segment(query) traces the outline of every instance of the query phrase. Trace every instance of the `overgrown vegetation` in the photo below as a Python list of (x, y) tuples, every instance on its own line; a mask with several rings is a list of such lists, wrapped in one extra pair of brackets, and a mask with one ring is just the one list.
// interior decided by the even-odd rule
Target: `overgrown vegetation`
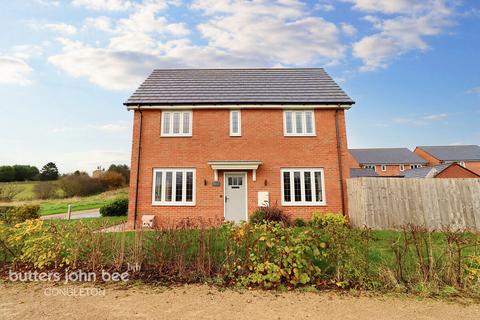
[(480, 298), (480, 235), (467, 230), (455, 231), (446, 229), (439, 232), (430, 231), (414, 226), (405, 226), (402, 231), (378, 231), (351, 228), (338, 217), (317, 217), (317, 222), (301, 227), (290, 227), (278, 222), (232, 225), (198, 219), (187, 219), (176, 223), (165, 221), (157, 223), (158, 229), (151, 231), (112, 233), (97, 232), (99, 227), (79, 221), (74, 223), (54, 223), (31, 220), (16, 225), (4, 223), (0, 224), (0, 259), (6, 267), (18, 268), (57, 269), (78, 269), (99, 272), (103, 269), (123, 271), (130, 265), (131, 277), (148, 281), (185, 282), (208, 282), (225, 285), (266, 288), (294, 288), (305, 287), (346, 289), (351, 288), (430, 295), (460, 295)]

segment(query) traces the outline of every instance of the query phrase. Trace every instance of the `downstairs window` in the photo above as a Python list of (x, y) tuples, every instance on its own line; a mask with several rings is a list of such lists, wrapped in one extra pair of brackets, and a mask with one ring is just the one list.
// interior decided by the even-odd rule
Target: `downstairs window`
[(152, 205), (191, 206), (195, 205), (195, 169), (154, 169), (153, 177)]
[(281, 172), (282, 198), (282, 205), (287, 206), (317, 206), (326, 204), (325, 197), (324, 178), (323, 169), (317, 168), (308, 168), (300, 169), (294, 168), (296, 169), (282, 169)]

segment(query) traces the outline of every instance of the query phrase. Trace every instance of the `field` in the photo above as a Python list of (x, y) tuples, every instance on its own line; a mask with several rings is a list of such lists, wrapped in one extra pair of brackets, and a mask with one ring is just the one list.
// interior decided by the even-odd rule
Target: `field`
[[(68, 205), (71, 204), (72, 212), (86, 210), (99, 208), (106, 203), (120, 196), (128, 196), (128, 188), (124, 188), (112, 191), (109, 191), (96, 195), (85, 197), (62, 198), (49, 200), (43, 200), (35, 199), (35, 195), (32, 188), (39, 182), (21, 182), (12, 184), (19, 187), (22, 191), (15, 198), (13, 202), (5, 203), (0, 202), (0, 206), (5, 205), (37, 204), (40, 205), (40, 215), (49, 215), (62, 213), (66, 213), (68, 209)], [(57, 195), (61, 196), (61, 190), (59, 190)]]

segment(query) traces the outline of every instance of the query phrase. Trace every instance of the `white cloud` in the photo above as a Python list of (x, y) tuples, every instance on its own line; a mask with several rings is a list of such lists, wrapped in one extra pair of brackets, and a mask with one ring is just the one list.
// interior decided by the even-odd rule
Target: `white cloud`
[(107, 133), (115, 133), (126, 132), (130, 130), (130, 126), (128, 122), (120, 121), (122, 122), (120, 122), (101, 124), (90, 125), (89, 128), (90, 128), (101, 131)]
[(480, 86), (476, 87), (474, 87), (466, 91), (467, 94), (479, 94), (480, 96)]
[(21, 85), (23, 86), (28, 85), (32, 82), (29, 77), (33, 70), (23, 59), (17, 57), (9, 56), (0, 56), (0, 73), (1, 75), (0, 80), (0, 84), (8, 84)]
[(36, 3), (46, 6), (58, 6), (60, 5), (60, 1), (58, 0), (35, 0)]
[(406, 124), (422, 126), (431, 124), (435, 122), (443, 121), (447, 120), (448, 116), (449, 115), (445, 113), (441, 113), (439, 114), (435, 114), (423, 116), (413, 117), (402, 117), (396, 118), (395, 117), (394, 122), (401, 124)]
[(335, 6), (330, 3), (318, 2), (320, 3), (315, 4), (314, 9), (315, 10), (327, 12), (330, 12), (335, 10)]
[(119, 0), (73, 0), (72, 2), (74, 6), (84, 7), (88, 9), (102, 11), (124, 11), (130, 9), (133, 5), (133, 1)]
[(416, 2), (407, 0), (385, 1), (367, 0), (350, 0), (356, 5), (353, 7), (363, 11), (374, 11), (384, 13), (400, 13), (402, 14), (391, 18), (384, 19), (374, 16), (366, 16), (364, 19), (372, 23), (374, 27), (378, 32), (374, 34), (364, 37), (357, 42), (353, 44), (353, 55), (363, 61), (362, 71), (370, 71), (387, 67), (392, 60), (397, 57), (413, 50), (425, 51), (430, 48), (425, 39), (426, 37), (438, 35), (445, 31), (447, 27), (452, 25), (453, 8), (447, 4), (447, 0), (432, 0), (420, 2)]
[(200, 10), (209, 16), (210, 20), (199, 25), (198, 29), (211, 47), (221, 49), (240, 56), (254, 56), (268, 65), (278, 64), (291, 65), (301, 65), (317, 63), (325, 64), (336, 63), (344, 57), (346, 47), (339, 40), (339, 30), (336, 25), (319, 17), (310, 16), (305, 10), (304, 5), (298, 1), (284, 1), (276, 3), (265, 1), (250, 2), (222, 0), (198, 0), (193, 3), (193, 8)]
[(38, 45), (27, 44), (23, 45), (17, 45), (13, 47), (11, 51), (12, 55), (18, 58), (26, 60), (34, 56), (41, 56), (43, 53), (43, 45)]
[(59, 32), (62, 33), (72, 35), (77, 33), (77, 30), (75, 26), (69, 24), (63, 23), (47, 23), (42, 26), (43, 29), (46, 29)]
[(346, 23), (341, 23), (340, 25), (342, 32), (348, 36), (352, 37), (356, 35), (358, 31), (357, 30), (353, 25)]
[(420, 1), (416, 0), (343, 0), (341, 1), (351, 3), (354, 5), (353, 8), (360, 11), (373, 12), (381, 12), (386, 14), (401, 13), (408, 13), (415, 9), (415, 7), (422, 6), (422, 3), (432, 2), (432, 0), (424, 0)]
[(166, 2), (147, 1), (142, 4), (136, 4), (128, 17), (115, 20), (105, 17), (86, 20), (86, 27), (93, 27), (111, 34), (107, 44), (100, 46), (64, 38), (59, 40), (62, 46), (62, 52), (48, 58), (49, 62), (75, 77), (86, 77), (89, 81), (107, 89), (120, 90), (130, 90), (136, 87), (153, 68), (172, 67), (229, 67), (293, 65), (316, 63), (333, 63), (343, 58), (346, 49), (339, 40), (340, 31), (335, 25), (321, 18), (308, 16), (302, 3), (288, 0), (273, 4), (266, 1), (251, 2), (233, 1), (199, 1), (194, 3), (194, 7), (207, 15), (211, 20), (198, 28), (208, 40), (208, 45), (194, 45), (187, 37), (190, 32), (186, 25), (170, 21), (164, 16), (159, 15), (165, 8)]

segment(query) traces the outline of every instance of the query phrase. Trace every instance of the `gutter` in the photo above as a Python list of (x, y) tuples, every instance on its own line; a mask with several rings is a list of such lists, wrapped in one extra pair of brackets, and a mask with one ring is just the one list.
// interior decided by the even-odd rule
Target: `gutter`
[(137, 110), (138, 110), (140, 115), (139, 124), (139, 136), (138, 140), (137, 157), (136, 179), (135, 196), (134, 217), (134, 223), (133, 227), (134, 231), (136, 229), (137, 221), (137, 215), (138, 205), (137, 207), (138, 199), (139, 180), (140, 160), (141, 146), (142, 128), (142, 124), (143, 116), (142, 111), (140, 106), (139, 105)]
[(337, 149), (337, 153), (339, 169), (339, 180), (341, 195), (341, 203), (342, 213), (345, 217), (345, 200), (344, 196), (343, 179), (343, 165), (341, 155), (341, 144), (340, 139), (339, 118), (339, 109), (336, 109), (335, 114), (335, 127), (336, 131)]

